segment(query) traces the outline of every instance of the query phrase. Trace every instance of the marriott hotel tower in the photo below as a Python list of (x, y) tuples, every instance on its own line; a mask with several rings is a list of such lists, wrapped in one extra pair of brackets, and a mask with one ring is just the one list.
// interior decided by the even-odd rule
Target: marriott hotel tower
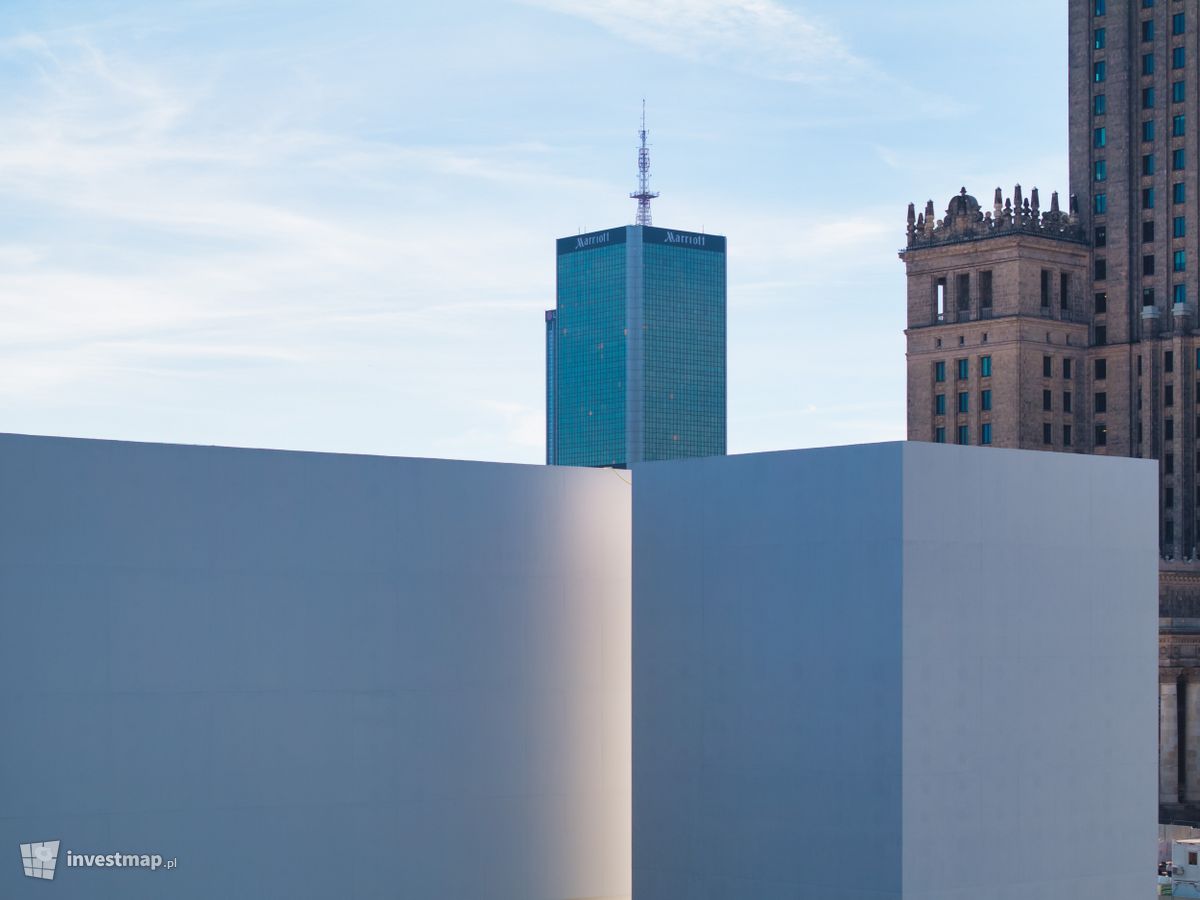
[(647, 157), (643, 124), (641, 190), (631, 195), (639, 204), (637, 224), (558, 239), (556, 308), (546, 312), (547, 464), (628, 467), (636, 462), (726, 454), (726, 240), (721, 236), (654, 227), (650, 223)]

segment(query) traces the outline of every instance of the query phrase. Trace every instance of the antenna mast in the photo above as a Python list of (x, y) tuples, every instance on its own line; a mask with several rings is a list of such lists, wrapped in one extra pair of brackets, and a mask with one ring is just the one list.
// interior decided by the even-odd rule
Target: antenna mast
[(647, 132), (645, 122), (645, 102), (643, 98), (640, 137), (641, 144), (638, 155), (638, 164), (639, 174), (638, 191), (631, 193), (629, 198), (638, 200), (636, 224), (648, 226), (652, 224), (651, 216), (650, 201), (658, 197), (660, 193), (649, 191), (649, 153), (647, 145)]

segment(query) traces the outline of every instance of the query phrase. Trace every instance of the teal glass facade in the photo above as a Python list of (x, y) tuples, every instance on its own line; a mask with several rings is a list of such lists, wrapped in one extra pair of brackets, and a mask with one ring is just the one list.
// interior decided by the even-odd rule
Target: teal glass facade
[(726, 258), (724, 237), (645, 226), (626, 226), (557, 241), (557, 308), (546, 313), (547, 463), (564, 465), (626, 466), (639, 461), (725, 454), (726, 448)]
[[(555, 456), (556, 464), (594, 466), (625, 464), (626, 308), (626, 230), (622, 228), (581, 237), (563, 253), (561, 243), (557, 268), (556, 351), (554, 393), (555, 425)], [(585, 243), (594, 237), (599, 243)]]

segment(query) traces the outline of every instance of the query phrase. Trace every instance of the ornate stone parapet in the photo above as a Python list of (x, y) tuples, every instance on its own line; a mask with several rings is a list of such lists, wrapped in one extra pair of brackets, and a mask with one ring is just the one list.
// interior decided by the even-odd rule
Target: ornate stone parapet
[(1011, 198), (1005, 199), (1000, 188), (996, 189), (992, 211), (983, 212), (978, 201), (963, 188), (949, 203), (944, 218), (935, 220), (932, 200), (928, 201), (924, 213), (918, 214), (914, 204), (909, 203), (907, 227), (907, 250), (941, 244), (980, 239), (1014, 233), (1027, 233), (1057, 239), (1085, 242), (1085, 232), (1079, 221), (1073, 196), (1069, 213), (1061, 212), (1057, 191), (1052, 194), (1050, 210), (1042, 213), (1038, 189), (1034, 188), (1030, 196), (1023, 199), (1021, 187), (1017, 184)]

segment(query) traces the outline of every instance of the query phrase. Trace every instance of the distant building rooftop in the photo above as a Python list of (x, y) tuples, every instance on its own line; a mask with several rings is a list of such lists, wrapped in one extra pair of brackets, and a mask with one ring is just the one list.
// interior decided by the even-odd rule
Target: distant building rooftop
[(1079, 221), (1073, 197), (1070, 211), (1064, 214), (1060, 209), (1057, 191), (1052, 194), (1050, 211), (1041, 213), (1038, 188), (1034, 188), (1029, 198), (1023, 198), (1021, 186), (1016, 184), (1012, 198), (1005, 199), (1001, 188), (996, 187), (992, 211), (983, 212), (977, 198), (968, 194), (965, 187), (950, 199), (944, 219), (935, 219), (933, 201), (929, 200), (923, 213), (917, 215), (914, 204), (909, 203), (907, 221), (907, 244), (901, 255), (909, 250), (1018, 233), (1026, 233), (1051, 238), (1081, 242), (1085, 241), (1085, 233)]

